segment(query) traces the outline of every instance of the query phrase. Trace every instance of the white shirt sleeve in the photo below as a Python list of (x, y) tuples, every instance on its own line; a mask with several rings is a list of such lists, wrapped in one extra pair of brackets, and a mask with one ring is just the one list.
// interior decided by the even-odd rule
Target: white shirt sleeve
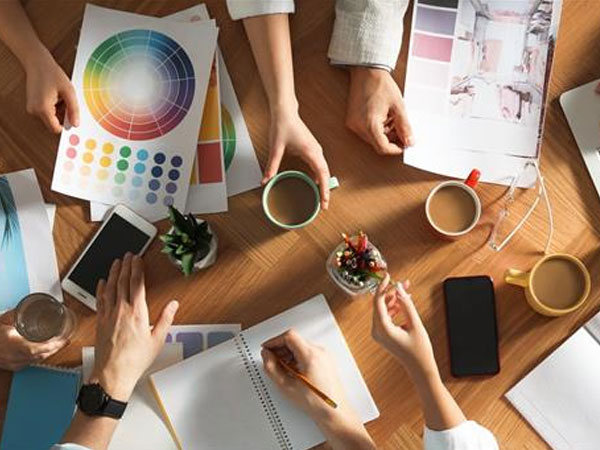
[(294, 13), (294, 0), (227, 0), (227, 4), (230, 15), (233, 20), (237, 20), (249, 17), (261, 15), (281, 13)]
[(50, 450), (91, 450), (91, 449), (81, 446), (77, 444), (71, 444), (67, 443), (65, 444), (57, 444), (53, 446)]
[(333, 64), (356, 65), (379, 67), (394, 70), (402, 42), (403, 30), (403, 18), (410, 0), (336, 0), (336, 17), (332, 36), (328, 52), (328, 56)]
[(490, 431), (473, 421), (467, 421), (455, 427), (447, 430), (439, 431), (435, 431), (425, 427), (424, 436), (424, 450), (498, 450), (499, 447), (495, 438)]

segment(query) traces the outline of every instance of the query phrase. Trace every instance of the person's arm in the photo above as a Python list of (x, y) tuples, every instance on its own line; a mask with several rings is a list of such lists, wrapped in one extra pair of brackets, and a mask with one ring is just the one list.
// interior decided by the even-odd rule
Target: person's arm
[[(405, 291), (409, 287), (408, 283), (398, 284), (390, 289), (388, 274), (379, 286), (374, 299), (372, 334), (375, 340), (400, 360), (414, 383), (423, 407), (426, 426), (425, 441), (426, 449), (457, 449), (497, 450), (498, 446), (494, 437), (489, 431), (472, 422), (468, 422), (461, 409), (443, 383), (440, 376), (429, 337), (410, 295)], [(394, 318), (399, 315), (404, 319), (400, 325), (394, 324)]]
[[(309, 343), (293, 330), (289, 330), (285, 333), (269, 340), (263, 344), (262, 356), (266, 373), (283, 393), (286, 397), (310, 416), (323, 433), (333, 450), (375, 450), (375, 445), (359, 418), (348, 402), (330, 354), (324, 349)], [(333, 408), (327, 404), (303, 383), (291, 375), (279, 364), (278, 359), (282, 359), (308, 378), (315, 386), (337, 403), (338, 407)]]
[(414, 145), (415, 141), (405, 109), (401, 92), (390, 72), (394, 69), (402, 43), (403, 27), (403, 18), (408, 5), (408, 0), (365, 0), (358, 5), (354, 0), (336, 0), (336, 18), (328, 55), (332, 64), (348, 66), (350, 70), (350, 87), (347, 106), (346, 125), (382, 155), (398, 155), (407, 147)]
[[(172, 322), (178, 307), (177, 301), (170, 302), (165, 308), (155, 326), (150, 328), (144, 281), (143, 264), (141, 258), (127, 254), (122, 262), (118, 260), (113, 263), (107, 282), (103, 280), (99, 282), (96, 295), (97, 303), (97, 319), (94, 369), (90, 377), (89, 384), (99, 383), (106, 392), (116, 400), (127, 402), (138, 380), (153, 362), (164, 344), (167, 331)], [(89, 416), (78, 410), (62, 440), (63, 443), (77, 444), (96, 450), (106, 449), (118, 424), (118, 420), (106, 417)]]
[(235, 19), (243, 18), (245, 28), (269, 103), (271, 118), (269, 141), (269, 157), (262, 182), (264, 185), (277, 174), (283, 157), (286, 153), (300, 157), (310, 168), (320, 188), (322, 209), (327, 209), (329, 202), (329, 184), (330, 172), (321, 146), (301, 118), (298, 111), (298, 102), (295, 94), (292, 53), (288, 13), (294, 11), (294, 2), (287, 0), (276, 1), (270, 0), (228, 0), (228, 5), (231, 16)]
[(27, 97), (26, 108), (29, 113), (38, 116), (51, 131), (58, 133), (63, 129), (57, 117), (56, 107), (58, 103), (62, 101), (66, 102), (67, 116), (71, 124), (75, 126), (79, 126), (79, 112), (75, 92), (71, 82), (38, 37), (21, 5), (19, 0), (2, 0), (0, 4), (0, 38), (18, 59), (26, 72), (27, 82)]
[(0, 315), (0, 369), (16, 371), (32, 364), (41, 362), (68, 344), (68, 340), (64, 339), (55, 339), (42, 343), (35, 343), (27, 340), (19, 334), (15, 327), (15, 314), (13, 309)]

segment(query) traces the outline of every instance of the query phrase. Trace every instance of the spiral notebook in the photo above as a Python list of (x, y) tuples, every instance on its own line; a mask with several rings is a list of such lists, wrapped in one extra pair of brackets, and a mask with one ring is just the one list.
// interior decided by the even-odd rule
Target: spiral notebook
[(81, 377), (79, 369), (68, 369), (45, 366), (32, 366), (15, 373), (12, 380), (4, 425), (0, 445), (0, 450), (46, 450), (59, 441), (69, 425), (76, 407), (76, 399)]
[(600, 414), (600, 385), (598, 381), (600, 372), (600, 312), (578, 330), (524, 378), (506, 393), (506, 397), (548, 444), (555, 450), (597, 450), (600, 446), (600, 428), (598, 427)]
[(240, 333), (233, 339), (166, 369), (155, 373), (150, 377), (156, 394), (181, 449), (275, 450), (304, 450), (324, 442), (325, 438), (310, 418), (286, 400), (264, 372), (260, 351), (262, 342), (293, 327), (307, 340), (328, 349), (334, 359), (350, 402), (364, 423), (375, 419), (379, 413), (324, 296), (320, 295)]

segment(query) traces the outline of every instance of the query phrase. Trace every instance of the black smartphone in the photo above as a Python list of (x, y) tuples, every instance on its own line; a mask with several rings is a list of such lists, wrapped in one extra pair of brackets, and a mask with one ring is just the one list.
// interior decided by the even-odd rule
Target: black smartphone
[(452, 375), (456, 377), (479, 375), (488, 375), (497, 374), (500, 370), (498, 346), (498, 338), (494, 288), (492, 279), (486, 276), (448, 278), (444, 282), (444, 289), (447, 327), (450, 351)]

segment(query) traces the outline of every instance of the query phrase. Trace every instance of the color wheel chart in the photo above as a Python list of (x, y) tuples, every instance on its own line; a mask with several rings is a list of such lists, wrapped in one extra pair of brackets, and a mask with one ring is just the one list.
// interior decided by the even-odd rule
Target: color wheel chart
[(136, 141), (153, 139), (164, 135), (177, 126), (186, 115), (194, 98), (195, 78), (193, 66), (184, 49), (172, 39), (164, 34), (149, 30), (138, 29), (125, 31), (114, 35), (98, 46), (89, 59), (84, 71), (83, 90), (87, 106), (94, 119), (109, 133), (122, 138)]
[(160, 19), (103, 8), (87, 4), (73, 72), (73, 82), (81, 106), (81, 124), (78, 128), (66, 126), (61, 136), (52, 185), (53, 190), (79, 198), (108, 205), (124, 204), (151, 221), (161, 219), (168, 205), (185, 208), (203, 107), (218, 31), (214, 24), (173, 23)]

